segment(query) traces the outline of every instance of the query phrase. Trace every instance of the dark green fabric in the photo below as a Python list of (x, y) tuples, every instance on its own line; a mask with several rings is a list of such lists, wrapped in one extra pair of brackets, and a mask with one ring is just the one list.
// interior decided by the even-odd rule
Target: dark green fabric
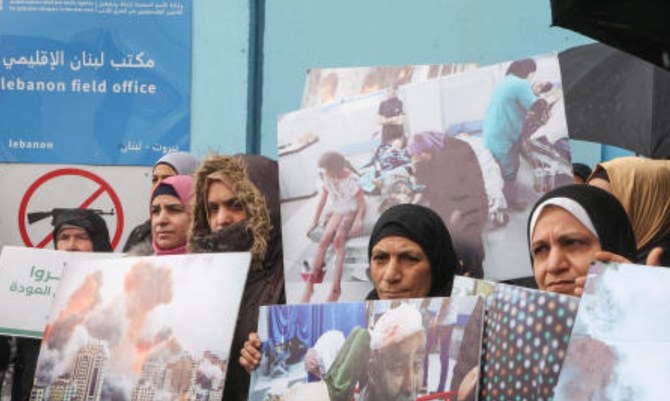
[(353, 394), (357, 383), (361, 383), (362, 388), (367, 381), (368, 367), (368, 363), (370, 356), (370, 334), (368, 330), (360, 327), (352, 330), (332, 364), (324, 378), (328, 389), (330, 401), (349, 401), (353, 399)]

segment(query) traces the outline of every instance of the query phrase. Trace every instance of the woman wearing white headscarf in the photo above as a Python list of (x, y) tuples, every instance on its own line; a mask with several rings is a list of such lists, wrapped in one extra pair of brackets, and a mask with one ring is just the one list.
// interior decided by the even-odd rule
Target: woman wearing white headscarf
[(536, 282), (540, 290), (580, 296), (590, 263), (595, 260), (626, 262), (635, 256), (635, 236), (624, 209), (614, 196), (601, 189), (588, 185), (576, 184), (557, 188), (547, 193), (538, 200), (531, 213), (528, 225), (528, 235), (530, 256)]

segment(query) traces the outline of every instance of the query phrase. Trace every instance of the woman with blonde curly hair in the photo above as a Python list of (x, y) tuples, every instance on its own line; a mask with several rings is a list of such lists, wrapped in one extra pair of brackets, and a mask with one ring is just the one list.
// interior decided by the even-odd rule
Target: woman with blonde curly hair
[[(193, 216), (190, 229), (189, 246), (191, 252), (226, 252), (249, 251), (252, 255), (252, 262), (245, 286), (238, 319), (231, 348), (230, 360), (235, 361), (247, 335), (256, 330), (259, 305), (279, 304), (285, 301), (277, 166), (276, 162), (262, 156), (250, 155), (238, 155), (232, 156), (212, 155), (205, 160), (196, 172), (194, 193)], [(238, 363), (231, 362), (228, 366), (223, 399), (228, 401), (246, 400), (250, 377)]]

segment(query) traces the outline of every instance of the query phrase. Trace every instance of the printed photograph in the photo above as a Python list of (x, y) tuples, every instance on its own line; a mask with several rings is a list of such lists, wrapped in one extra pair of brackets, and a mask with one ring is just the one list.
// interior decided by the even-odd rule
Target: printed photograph
[(481, 297), (453, 297), (403, 300), (262, 307), (259, 322), (259, 336), (263, 342), (261, 364), (253, 374), (249, 397), (250, 401), (281, 400), (350, 401), (438, 399), (445, 400), (475, 400), (477, 393), (484, 305)]
[(495, 281), (533, 276), (526, 253), (507, 252), (512, 248), (525, 249), (527, 216), (536, 199), (553, 187), (571, 182), (572, 174), (559, 68), (555, 55), (513, 61), (420, 82), (395, 85), (351, 100), (298, 111), (280, 117), (278, 124), (279, 166), (287, 300), (292, 303), (350, 301), (362, 299), (372, 287), (368, 275), (367, 245), (370, 232), (379, 215), (386, 209), (401, 203), (415, 203), (430, 207), (441, 216), (449, 230), (462, 266), (460, 274)]
[(223, 393), (225, 375), (229, 361), (229, 353), (243, 286), (238, 285), (245, 280), (250, 258), (246, 253), (233, 253), (137, 258), (132, 257), (115, 259), (77, 262), (67, 266), (62, 274), (42, 341), (31, 397), (34, 401), (86, 400), (91, 401), (137, 401), (220, 400)]
[(84, 252), (69, 252), (27, 247), (11, 246), (3, 246), (0, 255), (0, 305), (11, 305), (11, 308), (4, 308), (0, 314), (0, 335), (41, 338), (48, 318), (64, 266), (79, 260), (86, 260), (109, 259), (123, 256), (123, 254)]
[(667, 357), (670, 353), (670, 325), (662, 304), (666, 306), (669, 296), (664, 283), (670, 282), (670, 270), (647, 266), (598, 263), (590, 269), (584, 293), (581, 298), (574, 327), (554, 398), (562, 401), (582, 399), (621, 401), (627, 400), (646, 401), (666, 399), (667, 393), (665, 383), (670, 375), (670, 367)]
[(302, 108), (309, 108), (333, 102), (348, 100), (359, 95), (363, 96), (396, 85), (402, 85), (410, 83), (416, 83), (431, 79), (476, 69), (478, 64), (469, 63), (467, 64), (447, 64), (392, 66), (360, 67), (330, 68), (313, 68), (308, 71), (305, 83)]
[(454, 279), (451, 296), (472, 296), (477, 295), (486, 298), (495, 294), (495, 288), (497, 283), (490, 281), (463, 276), (455, 276)]

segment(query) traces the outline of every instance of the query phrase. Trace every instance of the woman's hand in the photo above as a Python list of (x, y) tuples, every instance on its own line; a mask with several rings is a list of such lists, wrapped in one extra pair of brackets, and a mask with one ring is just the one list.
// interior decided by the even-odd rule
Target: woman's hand
[(256, 333), (254, 332), (249, 334), (248, 339), (244, 344), (243, 348), (241, 349), (239, 361), (240, 365), (249, 373), (252, 373), (258, 366), (260, 364), (261, 354), (260, 350), (261, 346), (261, 342)]
[[(620, 255), (605, 251), (600, 251), (596, 253), (596, 260), (603, 262), (618, 263), (622, 263), (633, 264), (633, 262), (624, 257)], [(661, 258), (663, 254), (663, 248), (659, 247), (654, 247), (648, 254), (645, 263), (648, 266), (661, 266)]]
[[(597, 261), (609, 263), (626, 263), (630, 264), (632, 262), (626, 258), (618, 254), (612, 252), (606, 251), (598, 251), (595, 255), (595, 260)], [(587, 276), (586, 275), (575, 278), (575, 284), (574, 295), (579, 297), (583, 294)]]
[(599, 251), (595, 253), (595, 258), (597, 261), (611, 263), (622, 263), (631, 264), (632, 262), (628, 259), (618, 254), (607, 251)]
[(577, 277), (575, 280), (575, 284), (574, 295), (578, 297), (581, 297), (584, 291), (584, 287), (586, 282), (587, 276), (580, 276), (582, 277)]
[(661, 258), (663, 255), (663, 248), (659, 247), (654, 247), (648, 254), (646, 260), (646, 265), (651, 266), (661, 266)]
[[(598, 251), (595, 255), (595, 259), (600, 262), (633, 264), (633, 262), (623, 256), (607, 251)], [(660, 266), (663, 249), (660, 247), (656, 247), (651, 250), (647, 256), (646, 261), (645, 260), (647, 266)], [(575, 283), (576, 283), (575, 294), (577, 296), (581, 296), (583, 293), (584, 287), (586, 280), (586, 276), (576, 278)]]

